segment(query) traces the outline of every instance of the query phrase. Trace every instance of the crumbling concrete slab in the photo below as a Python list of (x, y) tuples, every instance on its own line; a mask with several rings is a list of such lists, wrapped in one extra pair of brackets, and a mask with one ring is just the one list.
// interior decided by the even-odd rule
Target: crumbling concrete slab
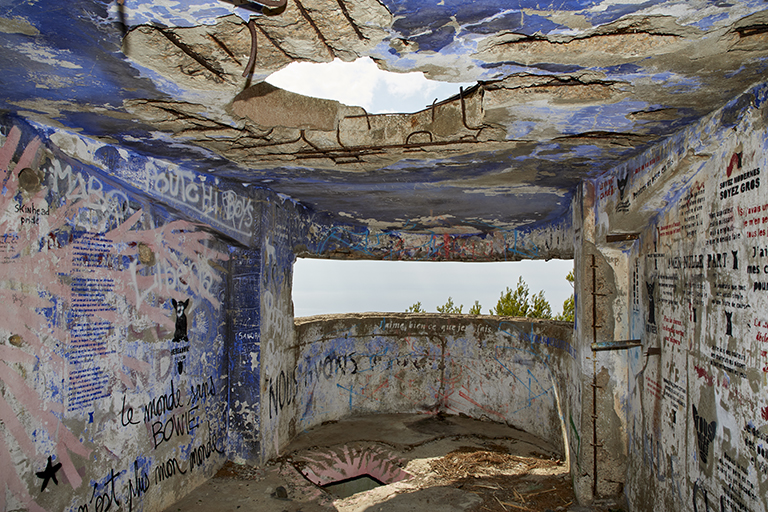
[[(241, 509), (256, 512), (419, 512), (427, 510), (450, 512), (488, 511), (501, 512), (517, 509), (598, 512), (622, 509), (622, 504), (605, 498), (592, 506), (579, 506), (573, 497), (567, 465), (552, 456), (551, 447), (536, 437), (500, 424), (457, 416), (432, 416), (401, 414), (387, 414), (351, 418), (314, 428), (298, 436), (281, 457), (260, 468), (228, 464), (216, 476), (164, 511), (177, 512), (192, 508), (201, 512), (236, 512)], [(315, 485), (300, 474), (308, 454), (325, 453), (329, 455), (328, 468), (334, 471), (333, 457), (344, 452), (338, 448), (352, 445), (387, 452), (410, 474), (410, 478), (339, 499)]]

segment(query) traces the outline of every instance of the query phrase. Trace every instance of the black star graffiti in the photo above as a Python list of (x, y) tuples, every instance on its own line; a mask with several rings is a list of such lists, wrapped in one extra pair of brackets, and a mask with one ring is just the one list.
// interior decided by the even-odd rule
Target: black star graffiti
[(61, 468), (62, 464), (60, 463), (52, 464), (52, 457), (49, 455), (46, 469), (40, 472), (36, 472), (37, 477), (42, 479), (43, 481), (41, 489), (41, 492), (43, 492), (47, 486), (50, 479), (58, 486), (58, 482), (56, 476), (56, 472)]

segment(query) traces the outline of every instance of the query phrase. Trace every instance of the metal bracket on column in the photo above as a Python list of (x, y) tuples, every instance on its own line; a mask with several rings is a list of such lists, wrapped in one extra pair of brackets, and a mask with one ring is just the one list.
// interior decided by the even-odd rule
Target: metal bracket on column
[(610, 234), (606, 236), (606, 242), (609, 243), (616, 242), (631, 241), (639, 239), (641, 233), (620, 233), (618, 234)]
[(591, 344), (591, 349), (594, 351), (619, 350), (629, 349), (636, 347), (641, 346), (641, 340), (620, 340), (622, 341), (617, 341), (595, 342)]

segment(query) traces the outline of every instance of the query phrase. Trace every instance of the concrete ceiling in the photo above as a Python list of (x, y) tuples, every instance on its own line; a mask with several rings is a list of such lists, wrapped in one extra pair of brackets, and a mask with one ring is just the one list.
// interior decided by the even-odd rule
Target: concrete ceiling
[[(284, 7), (270, 8), (240, 0), (177, 0), (71, 1), (0, 0), (0, 109), (17, 114), (45, 129), (70, 131), (147, 156), (165, 159), (199, 172), (275, 190), (340, 221), (388, 230), (465, 233), (533, 227), (566, 216), (577, 182), (610, 169), (726, 103), (768, 75), (768, 1), (641, 1), (368, 0), (288, 0)], [(422, 71), (429, 79), (478, 84), (419, 112), (379, 115), (331, 101), (304, 97), (272, 87), (262, 80), (294, 61), (351, 61), (368, 55), (383, 69), (398, 72)]]

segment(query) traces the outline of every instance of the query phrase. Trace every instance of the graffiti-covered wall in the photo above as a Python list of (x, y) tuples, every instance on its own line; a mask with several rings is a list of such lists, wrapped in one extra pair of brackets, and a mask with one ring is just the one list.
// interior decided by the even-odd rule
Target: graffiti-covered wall
[[(608, 252), (622, 252), (626, 264), (618, 288), (625, 291), (613, 304), (613, 330), (625, 329), (631, 339), (641, 340), (642, 346), (625, 352), (623, 364), (628, 376), (628, 388), (614, 394), (622, 402), (629, 455), (625, 491), (635, 510), (740, 511), (766, 511), (768, 491), (768, 355), (768, 184), (765, 173), (768, 162), (768, 87), (760, 86), (735, 99), (724, 109), (594, 183), (591, 189), (597, 226), (595, 239)], [(622, 366), (613, 362), (614, 371)]]
[(324, 422), (361, 414), (388, 413), (461, 414), (503, 423), (537, 434), (564, 454), (564, 427), (569, 421), (570, 395), (576, 392), (577, 374), (571, 337), (573, 328), (570, 323), (483, 316), (393, 313), (387, 316), (371, 313), (297, 318), (296, 344), (288, 354), (284, 383), (278, 382), (277, 392), (264, 402), (271, 415), (285, 414), (283, 404), (294, 403), (290, 411), (296, 430), (301, 431)]
[[(291, 296), (293, 264), (297, 256), (332, 258), (383, 259), (443, 261), (508, 260), (572, 256), (573, 244), (570, 218), (532, 230), (465, 235), (419, 234), (396, 232), (377, 232), (370, 229), (335, 223), (285, 198), (267, 191), (257, 191), (261, 215), (258, 238), (260, 250), (255, 258), (260, 262), (259, 282), (260, 310), (258, 350), (249, 350), (249, 354), (238, 353), (243, 363), (236, 362), (243, 373), (232, 373), (233, 378), (248, 374), (248, 379), (262, 383), (257, 395), (251, 386), (241, 386), (238, 381), (233, 382), (233, 420), (244, 425), (258, 425), (260, 457), (254, 457), (253, 443), (244, 439), (254, 430), (230, 431), (230, 441), (239, 446), (233, 453), (235, 459), (262, 462), (281, 454), (281, 450), (301, 431), (328, 418), (339, 418), (349, 413), (338, 400), (336, 387), (325, 414), (307, 410), (306, 397), (297, 371), (304, 356), (300, 348), (304, 342), (296, 340)], [(545, 380), (528, 382), (530, 376), (525, 368), (517, 392), (526, 389), (532, 404), (520, 406), (525, 411), (513, 419), (504, 416), (509, 406), (503, 393), (493, 392), (495, 402), (485, 404), (486, 396), (478, 400), (486, 406), (500, 408), (488, 418), (524, 425), (538, 425), (537, 421), (545, 421), (557, 426), (558, 446), (563, 445), (559, 419), (547, 417), (557, 408), (540, 409), (541, 397), (554, 398), (552, 373), (536, 367)], [(415, 411), (429, 412), (463, 410), (466, 400), (451, 392), (444, 396), (430, 384), (423, 392), (435, 396), (417, 406), (409, 402), (369, 404), (363, 409), (370, 412)], [(468, 351), (473, 337), (471, 329), (468, 337), (452, 336), (463, 341), (458, 345), (446, 348), (454, 351), (459, 359), (481, 357)], [(428, 334), (415, 329), (411, 335), (423, 338), (427, 344), (422, 349), (433, 356), (444, 351), (441, 343), (431, 347)], [(440, 372), (443, 384), (453, 379), (469, 380), (465, 370), (462, 377), (451, 372), (464, 368), (458, 364)], [(260, 403), (257, 422), (243, 419), (256, 410), (249, 404)], [(377, 364), (367, 370), (369, 378), (384, 368)], [(245, 290), (234, 294), (236, 301), (248, 300)], [(386, 349), (399, 354), (404, 349), (396, 344)], [(390, 378), (391, 391), (398, 388), (397, 381)], [(378, 338), (387, 338), (391, 333), (375, 333)], [(486, 415), (479, 409), (471, 413), (476, 416)], [(455, 398), (460, 405), (450, 405)]]
[(264, 199), (262, 222), (262, 252), (261, 256), (262, 274), (261, 301), (261, 415), (262, 441), (261, 452), (263, 461), (279, 455), (281, 449), (297, 432), (293, 414), (280, 414), (283, 409), (287, 411), (296, 408), (291, 393), (293, 383), (289, 377), (291, 370), (291, 354), (295, 349), (295, 337), (293, 320), (292, 281), (294, 257), (292, 249), (292, 239), (299, 233), (297, 225), (299, 218), (292, 203), (284, 201), (272, 195), (267, 195)]
[[(223, 372), (227, 246), (145, 196), (115, 185), (102, 170), (65, 156), (51, 139), (23, 122), (7, 119), (0, 125), (0, 295), (3, 304), (0, 325), (0, 510), (93, 511), (119, 507), (123, 510), (156, 510), (168, 505), (185, 492), (208, 478), (225, 459), (227, 384)], [(103, 160), (118, 165), (120, 154), (103, 152)]]
[(315, 219), (311, 216), (305, 216), (306, 223), (303, 227), (303, 238), (297, 241), (295, 249), (296, 256), (342, 259), (370, 259), (420, 261), (515, 261), (527, 259), (573, 259), (573, 229), (570, 217), (564, 217), (556, 221), (532, 228), (504, 230), (493, 230), (487, 233), (416, 233), (404, 231), (384, 231)]
[[(522, 231), (446, 235), (377, 231), (334, 223), (278, 194), (207, 176), (61, 130), (30, 125), (11, 117), (0, 121), (0, 297), (3, 301), (0, 347), (0, 509), (90, 511), (117, 505), (132, 510), (160, 510), (206, 479), (228, 459), (258, 464), (278, 455), (299, 432), (323, 422), (358, 414), (386, 412), (449, 413), (500, 421), (537, 434), (569, 455), (577, 495), (582, 502), (624, 490), (634, 509), (764, 511), (768, 487), (768, 399), (766, 395), (768, 320), (768, 203), (764, 173), (768, 158), (768, 86), (759, 86), (736, 99), (725, 108), (604, 175), (581, 183), (571, 218)], [(295, 256), (428, 260), (495, 260), (576, 256), (577, 326), (507, 319), (395, 314), (314, 318), (294, 324), (291, 294)]]

